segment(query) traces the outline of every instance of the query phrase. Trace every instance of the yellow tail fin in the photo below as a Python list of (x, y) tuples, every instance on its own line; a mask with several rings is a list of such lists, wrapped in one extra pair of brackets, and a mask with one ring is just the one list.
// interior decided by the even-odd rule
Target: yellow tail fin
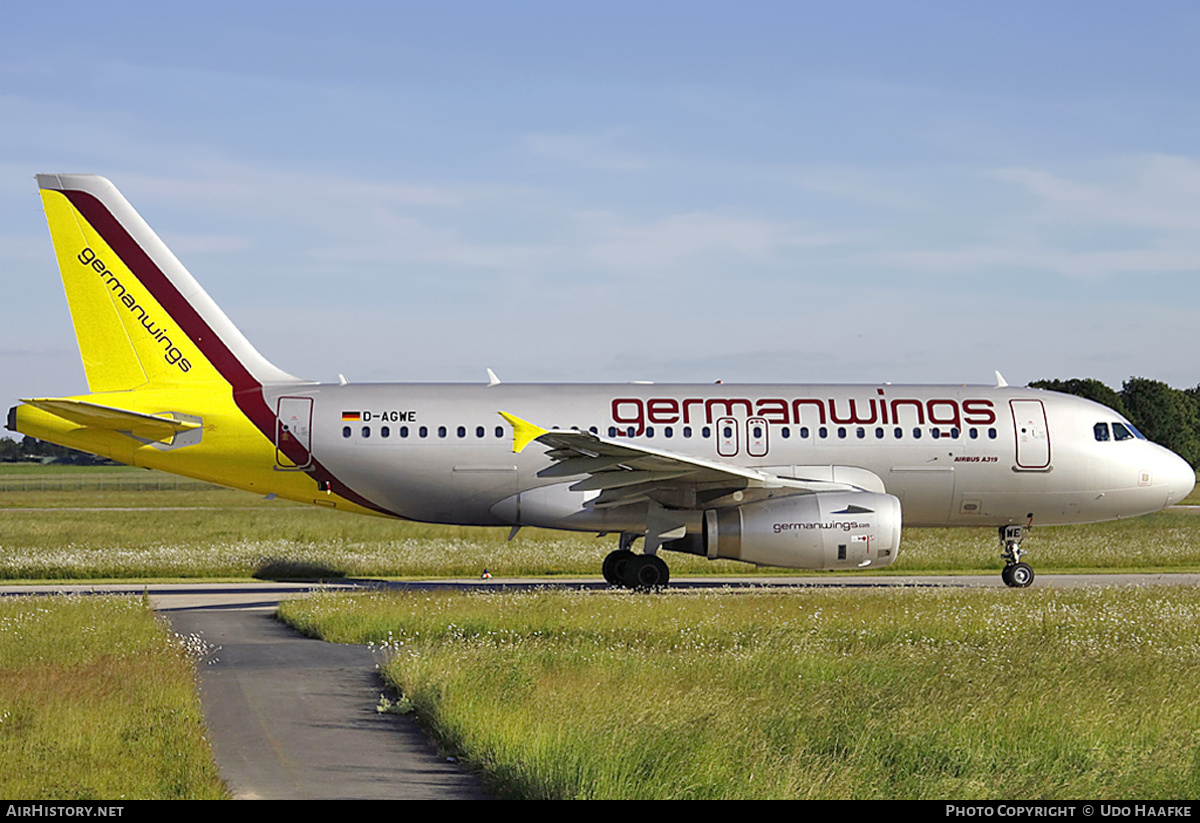
[(38, 175), (38, 182), (90, 390), (93, 394), (145, 387), (225, 381), (238, 388), (297, 380), (269, 364), (240, 333), (114, 186), (104, 178), (88, 175)]

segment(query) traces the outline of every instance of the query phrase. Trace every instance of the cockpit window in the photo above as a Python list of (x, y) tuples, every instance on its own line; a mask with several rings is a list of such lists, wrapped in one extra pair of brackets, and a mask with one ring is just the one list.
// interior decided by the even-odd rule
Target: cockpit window
[(1114, 439), (1118, 441), (1134, 439), (1135, 436), (1125, 424), (1118, 422), (1114, 422), (1112, 425)]
[(1109, 441), (1110, 437), (1108, 424), (1104, 422), (1099, 422), (1094, 425), (1094, 432), (1095, 440), (1102, 442)]
[(1134, 436), (1138, 439), (1145, 440), (1147, 439), (1139, 430), (1129, 423), (1123, 424), (1132, 432)]

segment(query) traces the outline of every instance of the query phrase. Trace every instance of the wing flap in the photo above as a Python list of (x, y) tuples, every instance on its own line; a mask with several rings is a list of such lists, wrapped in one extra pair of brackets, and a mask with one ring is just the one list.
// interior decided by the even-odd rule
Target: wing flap
[(882, 487), (882, 480), (863, 468), (832, 466), (791, 466), (760, 470), (649, 447), (623, 439), (606, 437), (583, 430), (547, 430), (504, 411), (498, 413), (513, 426), (513, 451), (518, 454), (534, 442), (547, 447), (544, 456), (550, 464), (538, 471), (538, 477), (552, 479), (584, 476), (569, 487), (571, 491), (600, 491), (599, 495), (587, 501), (591, 508), (612, 508), (649, 500), (671, 508), (694, 508), (697, 504), (716, 507), (739, 504), (780, 494), (800, 494)]

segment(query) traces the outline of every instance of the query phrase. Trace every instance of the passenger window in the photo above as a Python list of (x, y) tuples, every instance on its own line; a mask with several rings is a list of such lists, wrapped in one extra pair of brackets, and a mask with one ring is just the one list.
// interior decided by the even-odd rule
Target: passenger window
[(440, 426), (438, 429), (438, 435), (440, 439), (446, 437), (447, 431), (446, 426)]
[(898, 440), (898, 439), (902, 439), (903, 435), (903, 431), (901, 427), (895, 427), (894, 432), (894, 438)]
[(969, 430), (969, 435), (970, 439), (978, 439), (978, 433), (977, 429), (973, 428)]
[(485, 435), (485, 430), (483, 426), (478, 426), (476, 429), (476, 437), (482, 439)]
[(828, 429), (823, 426), (818, 428), (818, 434), (819, 438), (824, 439), (828, 438)]
[(343, 438), (347, 438), (351, 437), (351, 427), (345, 426), (343, 429)]
[(673, 436), (673, 428), (670, 426), (666, 426), (663, 433), (665, 437), (669, 439)]
[(884, 429), (881, 427), (876, 427), (875, 431), (875, 435), (877, 439), (883, 439), (885, 435)]
[(654, 435), (654, 428), (651, 426), (645, 428), (645, 435), (651, 439)]
[(781, 436), (785, 439), (790, 438), (790, 427), (784, 425), (781, 429)]
[(801, 427), (800, 432), (800, 437), (804, 439), (808, 438), (810, 434), (808, 427)]
[(504, 434), (504, 428), (501, 426), (495, 426), (495, 436), (498, 438), (503, 438)]
[(390, 436), (390, 427), (386, 426), (382, 426), (380, 432), (380, 437), (386, 438)]
[(364, 426), (361, 430), (361, 436), (364, 438), (369, 438), (371, 433), (370, 427)]
[(402, 426), (399, 430), (399, 436), (402, 438), (407, 438), (409, 435), (409, 430), (407, 426)]
[(617, 431), (616, 427), (609, 427), (608, 434), (609, 437), (617, 437)]
[(422, 438), (426, 438), (428, 435), (428, 430), (426, 426), (421, 426), (418, 431), (419, 437)]
[(692, 430), (690, 426), (685, 426), (683, 429), (683, 438), (692, 438)]
[(914, 439), (920, 439), (922, 435), (920, 427), (913, 427), (912, 434)]
[(707, 426), (703, 427), (701, 433), (703, 438), (706, 439), (710, 438), (712, 434), (711, 428)]
[(862, 427), (858, 427), (856, 433), (858, 439), (862, 439), (865, 438), (865, 429)]
[(1110, 440), (1110, 436), (1108, 424), (1103, 422), (1095, 424), (1093, 429), (1095, 440), (1101, 442), (1105, 442)]
[(934, 439), (939, 439), (941, 435), (940, 429), (937, 427), (931, 428), (931, 434)]
[(457, 429), (457, 434), (458, 438), (466, 438), (466, 428), (463, 426), (458, 426)]
[(994, 428), (988, 428), (988, 435), (989, 439), (997, 439), (997, 430)]

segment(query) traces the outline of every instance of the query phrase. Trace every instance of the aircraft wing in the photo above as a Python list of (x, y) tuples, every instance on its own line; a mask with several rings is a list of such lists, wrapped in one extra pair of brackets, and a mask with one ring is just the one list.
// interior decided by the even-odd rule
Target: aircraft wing
[(84, 427), (129, 433), (144, 439), (154, 441), (168, 440), (176, 434), (192, 430), (201, 427), (198, 423), (130, 411), (107, 406), (64, 398), (34, 398), (20, 401)]
[(851, 468), (842, 472), (844, 479), (837, 476), (834, 470), (841, 467), (789, 467), (793, 469), (815, 469), (806, 477), (790, 477), (645, 446), (580, 430), (548, 430), (505, 412), (498, 413), (514, 427), (513, 451), (520, 454), (532, 441), (548, 446), (547, 456), (551, 463), (537, 474), (544, 478), (587, 476), (570, 486), (571, 491), (599, 491), (600, 495), (589, 502), (594, 508), (612, 507), (650, 500), (672, 507), (718, 506), (745, 502), (781, 494), (814, 493), (819, 491), (882, 490), (882, 483), (872, 473)]

